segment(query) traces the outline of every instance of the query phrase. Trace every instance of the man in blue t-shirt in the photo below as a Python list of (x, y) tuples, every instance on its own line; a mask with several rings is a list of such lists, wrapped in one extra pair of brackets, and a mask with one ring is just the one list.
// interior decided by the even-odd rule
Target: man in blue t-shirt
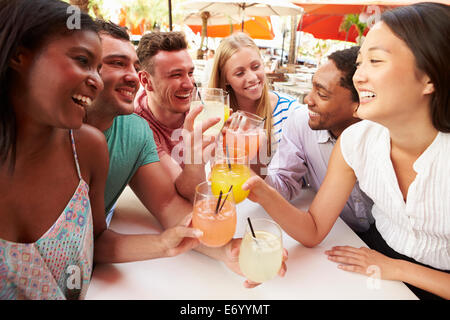
[[(152, 132), (146, 121), (133, 113), (133, 101), (139, 87), (138, 71), (140, 66), (136, 53), (125, 30), (113, 24), (99, 21), (101, 39), (103, 48), (101, 76), (104, 83), (104, 89), (88, 109), (87, 116), (87, 122), (104, 132), (108, 145), (110, 156), (110, 166), (105, 191), (105, 207), (107, 215), (128, 183), (142, 203), (155, 217), (165, 229), (173, 227), (187, 216), (192, 210), (192, 204), (178, 194), (174, 184), (160, 164)], [(234, 239), (223, 248), (208, 248), (201, 246), (197, 248), (198, 251), (216, 259), (225, 262), (230, 269), (240, 274), (238, 256), (239, 239)], [(135, 240), (132, 260), (142, 260), (146, 250), (145, 235), (134, 235)], [(199, 108), (186, 117), (190, 122), (200, 112)], [(257, 285), (246, 280), (246, 287), (252, 287)], [(176, 254), (185, 249), (181, 243), (181, 247)]]

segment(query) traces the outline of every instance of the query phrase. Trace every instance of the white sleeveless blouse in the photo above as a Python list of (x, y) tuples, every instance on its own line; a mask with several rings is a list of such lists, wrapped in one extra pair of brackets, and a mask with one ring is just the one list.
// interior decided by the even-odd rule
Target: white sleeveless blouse
[(417, 173), (416, 177), (409, 187), (406, 202), (403, 198), (390, 157), (390, 137), (388, 129), (376, 123), (364, 120), (347, 128), (341, 135), (341, 151), (346, 162), (354, 171), (359, 182), (360, 187), (374, 202), (372, 212), (378, 230), (389, 246), (397, 252), (410, 257), (421, 263), (443, 270), (450, 270), (450, 134), (439, 132), (433, 142), (415, 162), (412, 167)]

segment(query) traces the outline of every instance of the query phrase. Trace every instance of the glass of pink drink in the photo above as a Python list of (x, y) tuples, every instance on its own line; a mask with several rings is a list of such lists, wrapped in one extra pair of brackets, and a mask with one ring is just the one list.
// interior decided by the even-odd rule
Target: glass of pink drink
[(234, 235), (236, 227), (236, 211), (232, 189), (217, 196), (211, 192), (211, 182), (205, 181), (196, 186), (196, 191), (194, 203), (192, 223), (193, 227), (203, 231), (203, 236), (199, 239), (202, 244), (211, 247), (219, 247), (224, 245), (230, 241)]
[(264, 119), (252, 113), (243, 111), (237, 111), (230, 116), (231, 120), (225, 131), (225, 134), (223, 138), (223, 145), (224, 151), (227, 146), (230, 154), (230, 155), (241, 156), (245, 156), (242, 154), (236, 154), (240, 151), (244, 151), (247, 158), (252, 159), (257, 155), (260, 144), (263, 140), (260, 138), (265, 135), (264, 126)]

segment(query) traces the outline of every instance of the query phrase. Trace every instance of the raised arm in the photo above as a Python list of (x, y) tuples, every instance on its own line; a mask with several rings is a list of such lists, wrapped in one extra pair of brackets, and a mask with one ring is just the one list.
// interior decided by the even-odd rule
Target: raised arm
[(294, 207), (287, 201), (273, 188), (268, 185), (260, 178), (255, 176), (249, 179), (242, 188), (251, 190), (249, 197), (250, 200), (260, 203), (276, 222), (292, 237), (307, 247), (312, 247), (318, 244), (324, 239), (331, 229), (344, 206), (354, 186), (356, 179), (353, 171), (347, 164), (343, 158), (340, 148), (340, 141), (339, 138), (333, 150), (330, 160), (326, 177), (311, 205), (308, 212), (304, 212)]
[(76, 134), (77, 148), (82, 168), (88, 173), (85, 178), (89, 185), (89, 195), (93, 219), (95, 244), (94, 245), (94, 261), (99, 262), (123, 262), (143, 260), (176, 255), (196, 247), (199, 243), (197, 239), (200, 235), (197, 230), (189, 228), (190, 220), (189, 210), (185, 210), (185, 214), (174, 218), (173, 227), (160, 234), (136, 235), (126, 235), (115, 232), (106, 228), (104, 205), (104, 192), (109, 163), (108, 151), (104, 135), (96, 129), (85, 124)]
[(143, 204), (155, 217), (165, 229), (174, 226), (182, 219), (192, 211), (192, 204), (177, 193), (173, 182), (168, 173), (164, 170), (162, 162), (154, 162), (140, 167), (135, 174), (129, 183), (130, 187)]
[(185, 198), (193, 202), (195, 194), (195, 186), (206, 180), (205, 171), (205, 164), (208, 160), (208, 155), (212, 154), (212, 151), (215, 145), (215, 141), (214, 137), (209, 137), (202, 135), (206, 130), (216, 124), (221, 118), (210, 118), (202, 123), (202, 127), (197, 127), (194, 131), (194, 121), (197, 116), (202, 110), (203, 106), (198, 106), (190, 110), (185, 119), (183, 130), (184, 152), (184, 168), (175, 180), (175, 186), (179, 194)]

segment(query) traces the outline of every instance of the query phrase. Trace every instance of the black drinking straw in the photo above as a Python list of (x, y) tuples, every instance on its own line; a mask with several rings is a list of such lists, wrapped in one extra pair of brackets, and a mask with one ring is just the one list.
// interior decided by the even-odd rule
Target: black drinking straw
[(221, 190), (220, 191), (220, 192), (218, 200), (215, 211), (216, 215), (218, 212), (219, 205), (222, 197), (222, 193), (223, 194)]
[(231, 172), (231, 165), (229, 159), (230, 158), (229, 155), (228, 147), (226, 144), (226, 155), (228, 167)]
[(251, 230), (253, 236), (256, 241), (256, 236), (252, 225), (251, 222), (250, 217), (248, 217), (247, 220)]
[(197, 83), (195, 82), (194, 81), (194, 85), (197, 90), (196, 91), (201, 101), (202, 105), (206, 105), (205, 104), (202, 98), (199, 90), (198, 89)]
[(220, 205), (219, 212), (220, 212), (226, 201), (228, 196), (230, 193), (233, 187), (233, 185), (231, 185), (225, 198), (221, 206)]

